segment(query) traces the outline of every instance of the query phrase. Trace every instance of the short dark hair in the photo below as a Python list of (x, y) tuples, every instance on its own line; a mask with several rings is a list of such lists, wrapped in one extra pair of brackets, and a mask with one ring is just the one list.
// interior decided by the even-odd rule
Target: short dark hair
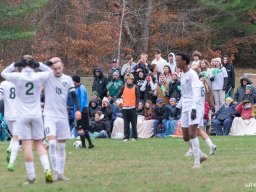
[(124, 58), (127, 60), (129, 60), (133, 58), (134, 57), (130, 54), (129, 54)]
[(72, 75), (72, 80), (75, 82), (80, 83), (80, 76), (78, 75), (74, 75), (73, 77)]
[(161, 50), (159, 49), (155, 49), (154, 53), (155, 51), (155, 54), (161, 54)]
[(177, 57), (177, 55), (181, 56), (182, 60), (185, 60), (187, 65), (189, 65), (190, 61), (190, 57), (187, 53), (183, 52), (180, 52), (176, 54)]

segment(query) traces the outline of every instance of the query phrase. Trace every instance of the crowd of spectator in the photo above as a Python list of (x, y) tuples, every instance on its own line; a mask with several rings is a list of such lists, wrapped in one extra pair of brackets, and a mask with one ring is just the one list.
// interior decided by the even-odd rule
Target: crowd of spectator
[[(89, 102), (88, 110), (90, 127), (89, 128), (90, 136), (94, 138), (110, 138), (127, 140), (131, 138), (135, 140), (138, 138), (181, 136), (180, 125), (179, 121), (181, 112), (176, 106), (181, 97), (181, 90), (180, 79), (182, 71), (176, 65), (175, 56), (174, 52), (169, 54), (166, 61), (162, 56), (160, 50), (156, 50), (154, 59), (150, 63), (148, 60), (148, 55), (144, 53), (141, 54), (138, 62), (134, 62), (132, 55), (126, 55), (127, 62), (121, 67), (118, 60), (114, 59), (112, 62), (112, 67), (106, 76), (102, 68), (97, 67), (93, 71), (92, 93)], [(198, 74), (205, 87), (205, 91), (206, 95), (204, 120), (206, 128), (213, 127), (212, 131), (219, 135), (256, 135), (256, 109), (255, 105), (256, 99), (256, 91), (250, 78), (246, 76), (241, 77), (239, 86), (235, 89), (235, 82), (236, 74), (233, 66), (229, 61), (228, 56), (213, 58), (210, 63), (202, 57), (201, 52), (195, 51), (192, 56), (193, 60), (190, 64), (190, 68), (194, 69)]]

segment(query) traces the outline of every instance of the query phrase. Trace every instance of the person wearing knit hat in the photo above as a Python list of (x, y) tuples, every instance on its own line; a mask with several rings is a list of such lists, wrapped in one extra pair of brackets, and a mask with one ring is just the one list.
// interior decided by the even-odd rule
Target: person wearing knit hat
[(231, 97), (227, 97), (226, 100), (226, 101), (231, 102), (233, 102), (233, 99)]
[(253, 106), (256, 102), (256, 95), (252, 93), (254, 92), (252, 92), (253, 88), (252, 85), (246, 85), (245, 90), (245, 91), (244, 95), (242, 99), (243, 101), (246, 100), (248, 100)]
[(114, 100), (116, 101), (116, 100), (122, 96), (123, 100), (123, 110), (122, 110), (124, 122), (124, 139), (123, 141), (125, 142), (129, 140), (130, 132), (130, 123), (132, 126), (132, 141), (136, 141), (138, 136), (137, 135), (137, 110), (139, 102), (140, 96), (140, 92), (139, 87), (133, 84), (134, 78), (133, 74), (128, 73), (125, 75), (126, 83), (120, 90), (117, 94)]
[(216, 57), (218, 58), (215, 58), (215, 64), (217, 62), (221, 65), (222, 65), (222, 61), (220, 57)]
[(92, 96), (97, 96), (98, 98), (98, 92), (97, 91), (93, 91), (91, 95)]
[(117, 71), (116, 70), (113, 74), (111, 81), (108, 82), (107, 87), (106, 87), (108, 91), (108, 95), (114, 98), (118, 92), (121, 88), (123, 84), (122, 80), (119, 79), (119, 72)]

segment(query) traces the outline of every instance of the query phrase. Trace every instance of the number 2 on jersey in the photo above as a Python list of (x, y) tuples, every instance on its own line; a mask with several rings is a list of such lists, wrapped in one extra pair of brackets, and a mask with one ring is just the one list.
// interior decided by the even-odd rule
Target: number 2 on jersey
[(16, 88), (12, 87), (10, 89), (10, 94), (9, 95), (10, 99), (15, 99), (16, 96), (15, 89)]
[(30, 82), (26, 83), (25, 87), (28, 87), (28, 90), (26, 91), (26, 95), (33, 95), (32, 89), (34, 88), (34, 84)]

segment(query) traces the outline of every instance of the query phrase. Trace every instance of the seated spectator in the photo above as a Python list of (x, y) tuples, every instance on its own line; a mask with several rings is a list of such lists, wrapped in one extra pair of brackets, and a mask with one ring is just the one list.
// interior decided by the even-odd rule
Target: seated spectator
[(127, 63), (123, 65), (122, 70), (121, 68), (121, 72), (122, 80), (123, 78), (126, 74), (131, 72), (132, 68), (137, 64), (133, 62), (133, 58), (132, 55), (128, 54), (130, 55), (128, 55), (124, 58), (127, 60)]
[(151, 100), (146, 100), (145, 104), (145, 108), (144, 112), (145, 120), (149, 120), (153, 119), (154, 115), (153, 117), (153, 104)]
[(180, 68), (176, 67), (175, 69), (175, 73), (177, 76), (179, 81), (180, 81), (181, 75), (182, 73)]
[(165, 131), (163, 134), (163, 137), (168, 137), (166, 136), (174, 135), (176, 131), (177, 123), (177, 122), (180, 118), (181, 113), (180, 109), (176, 107), (176, 102), (177, 102), (175, 98), (171, 98), (170, 101), (170, 105), (167, 105), (168, 113), (168, 118), (166, 122), (165, 123), (166, 130)]
[(166, 80), (168, 83), (172, 81), (172, 73), (170, 68), (167, 64), (166, 66), (164, 66), (163, 70), (164, 70), (163, 74), (165, 75)]
[(123, 104), (123, 100), (121, 99), (117, 99), (115, 102), (113, 109), (112, 122), (113, 120), (113, 127), (111, 135), (111, 138), (116, 139), (123, 139), (124, 137), (124, 123), (122, 110)]
[(113, 126), (112, 118), (113, 110), (111, 105), (107, 97), (104, 97), (102, 101), (102, 107), (101, 105), (102, 109), (101, 110), (105, 117), (109, 122), (111, 131)]
[(97, 100), (93, 99), (91, 99), (89, 103), (89, 120), (90, 128), (93, 126), (95, 115), (97, 111), (101, 111), (101, 106), (99, 106)]
[(97, 111), (95, 115), (94, 122), (94, 124), (92, 128), (92, 137), (95, 138), (107, 138), (109, 137), (111, 133), (109, 121), (105, 118), (104, 114), (100, 111)]
[[(138, 74), (139, 75), (135, 77), (135, 83), (138, 87), (140, 89), (143, 85), (145, 81), (145, 78), (147, 77), (145, 77), (143, 72), (141, 71), (139, 71)], [(144, 92), (140, 90), (140, 100), (144, 100)]]
[(137, 116), (138, 115), (140, 115), (144, 116), (144, 105), (142, 100), (140, 100), (138, 104)]
[(155, 84), (156, 89), (155, 90), (154, 94), (157, 98), (158, 99), (162, 98), (161, 99), (163, 100), (164, 104), (169, 104), (169, 100), (168, 91), (169, 85), (166, 81), (165, 77), (162, 73), (159, 78), (159, 82)]
[[(246, 85), (251, 85), (254, 83), (248, 78), (250, 77), (243, 76), (240, 80), (240, 85), (237, 89), (234, 96), (234, 100), (239, 103), (242, 102), (245, 94), (245, 89)], [(253, 86), (252, 88), (252, 93), (255, 94), (256, 94), (256, 90)]]
[(146, 77), (145, 81), (144, 82), (140, 88), (140, 92), (143, 92), (144, 98), (144, 100), (151, 100), (154, 104), (156, 100), (156, 96), (154, 96), (155, 87), (155, 83), (154, 85), (151, 74), (148, 74)]
[(181, 97), (181, 84), (176, 74), (173, 74), (172, 79), (172, 80), (173, 81), (169, 82), (168, 89), (169, 89), (168, 94), (170, 98), (175, 98), (177, 102), (178, 101), (179, 101)]
[(122, 80), (119, 79), (119, 75), (118, 71), (115, 71), (112, 76), (112, 79), (108, 82), (107, 87), (106, 87), (108, 91), (108, 95), (114, 98), (123, 85), (123, 84)]
[(163, 100), (164, 99), (160, 98), (156, 100), (156, 105), (154, 109), (154, 134), (155, 136), (160, 133), (164, 133), (166, 129), (165, 127), (165, 123), (168, 118), (168, 110), (164, 103), (163, 104)]
[(154, 120), (147, 119), (145, 116), (145, 111), (147, 111), (147, 114), (150, 115), (150, 107), (152, 111), (152, 103), (150, 100), (151, 104), (151, 107), (148, 100), (147, 105), (147, 107), (143, 105), (143, 103), (144, 102), (140, 101), (138, 107), (137, 127), (137, 131), (139, 139), (140, 138), (149, 138), (153, 136), (154, 132), (153, 124)]
[(158, 71), (158, 67), (157, 64), (154, 64), (150, 65), (150, 70), (152, 77), (152, 79), (154, 83), (159, 82), (159, 77), (161, 73)]
[(254, 105), (256, 102), (256, 95), (252, 93), (252, 91), (253, 87), (250, 85), (246, 85), (245, 90), (245, 95), (244, 93), (243, 102), (245, 100), (249, 100), (252, 105)]
[(106, 87), (108, 83), (108, 78), (103, 75), (103, 69), (99, 68), (95, 68), (93, 72), (94, 78), (93, 84), (92, 87), (92, 92), (97, 91), (98, 95), (102, 100), (103, 98), (103, 97), (107, 95), (107, 91)]
[[(229, 98), (226, 99), (225, 103), (216, 113), (216, 115), (214, 119), (213, 120), (214, 129), (215, 129), (217, 137), (218, 136), (225, 135), (229, 135), (230, 130), (235, 113), (235, 106), (233, 103), (233, 99), (229, 97)], [(223, 130), (222, 127), (222, 126), (224, 126)]]
[(91, 95), (91, 98), (89, 99), (94, 100), (97, 102), (98, 106), (101, 106), (102, 105), (102, 101), (100, 97), (98, 96), (98, 92), (97, 91), (93, 91)]
[(240, 103), (236, 106), (235, 110), (241, 114), (241, 117), (236, 117), (234, 118), (230, 132), (230, 135), (237, 136), (252, 135), (256, 135), (256, 121), (254, 117), (253, 116), (253, 107), (249, 100), (244, 100), (244, 101)]

